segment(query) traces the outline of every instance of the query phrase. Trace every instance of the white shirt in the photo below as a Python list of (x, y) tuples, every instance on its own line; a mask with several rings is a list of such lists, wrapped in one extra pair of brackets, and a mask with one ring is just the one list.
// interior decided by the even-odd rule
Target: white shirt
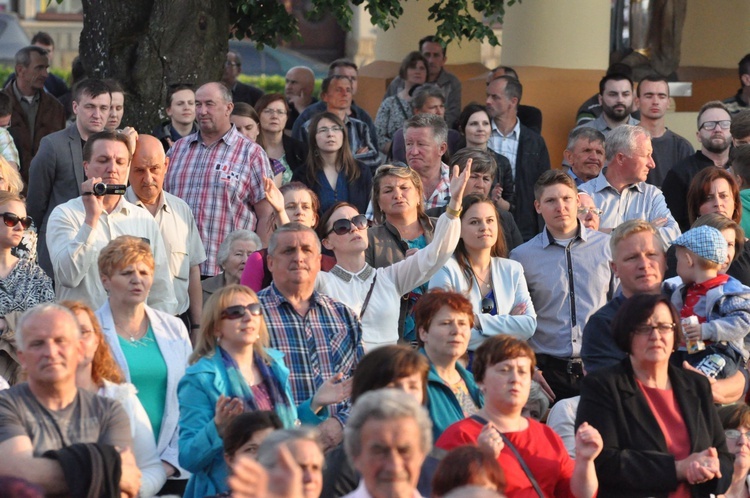
[[(189, 298), (188, 291), (190, 268), (206, 261), (207, 257), (193, 214), (185, 201), (173, 195), (163, 191), (160, 197), (158, 210), (154, 218), (158, 225), (165, 244), (170, 274), (172, 278), (177, 305), (177, 314), (181, 314), (187, 311), (189, 307)], [(125, 199), (150, 213), (131, 187), (126, 190)]]
[(85, 302), (93, 309), (98, 309), (108, 300), (98, 272), (98, 258), (101, 251), (109, 242), (119, 236), (130, 235), (147, 239), (154, 255), (155, 267), (153, 284), (147, 301), (150, 306), (170, 314), (176, 314), (176, 300), (167, 261), (164, 243), (156, 223), (149, 213), (122, 198), (110, 214), (103, 210), (95, 230), (85, 223), (85, 210), (81, 196), (56, 207), (48, 218), (46, 240), (54, 272), (56, 300), (79, 300)]
[[(362, 478), (358, 487), (352, 492), (344, 496), (343, 498), (373, 498), (371, 494), (367, 490), (364, 480)], [(421, 494), (415, 489), (413, 492), (413, 498), (423, 498)]]
[(503, 135), (497, 126), (494, 120), (491, 120), (491, 134), (488, 143), (488, 147), (492, 150), (508, 158), (511, 167), (514, 180), (516, 176), (516, 164), (518, 148), (520, 136), (520, 120), (517, 119), (514, 127), (508, 135)]
[[(432, 242), (408, 258), (387, 267), (375, 269), (366, 264), (364, 268), (355, 274), (337, 266), (329, 272), (319, 272), (316, 281), (316, 290), (346, 304), (360, 317), (362, 324), (364, 349), (368, 351), (380, 346), (397, 343), (401, 296), (429, 280), (450, 258), (460, 238), (461, 223), (459, 218), (451, 219), (444, 213), (436, 224)], [(363, 317), (361, 313), (363, 304), (375, 278), (375, 285)]]

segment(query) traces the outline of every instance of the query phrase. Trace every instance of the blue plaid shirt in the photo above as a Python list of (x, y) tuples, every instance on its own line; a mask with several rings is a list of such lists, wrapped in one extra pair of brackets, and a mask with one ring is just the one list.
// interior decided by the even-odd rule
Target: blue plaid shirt
[[(324, 381), (341, 371), (347, 379), (351, 377), (360, 359), (364, 355), (361, 324), (355, 314), (345, 305), (327, 296), (314, 292), (310, 299), (310, 306), (304, 317), (299, 314), (273, 284), (257, 294), (259, 298), (270, 337), (271, 346), (285, 353), (285, 362), (291, 373), (290, 380), (295, 404), (299, 405), (312, 397), (317, 389)], [(329, 407), (331, 415), (340, 421), (343, 425), (348, 417), (350, 402), (346, 401)]]

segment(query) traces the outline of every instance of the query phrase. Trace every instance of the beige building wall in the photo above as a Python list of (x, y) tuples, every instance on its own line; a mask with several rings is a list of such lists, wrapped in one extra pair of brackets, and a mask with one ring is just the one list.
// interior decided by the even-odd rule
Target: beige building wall
[(524, 0), (507, 8), (503, 26), (503, 37), (502, 64), (512, 66), (534, 66), (567, 69), (597, 69), (606, 70), (609, 58), (610, 2), (599, 0)]
[(750, 16), (750, 3), (745, 0), (722, 0), (718, 2), (699, 0), (688, 0), (687, 7), (687, 14), (683, 33), (681, 51), (681, 67), (691, 67), (736, 68), (739, 61), (746, 53), (750, 52), (750, 31), (748, 23)]

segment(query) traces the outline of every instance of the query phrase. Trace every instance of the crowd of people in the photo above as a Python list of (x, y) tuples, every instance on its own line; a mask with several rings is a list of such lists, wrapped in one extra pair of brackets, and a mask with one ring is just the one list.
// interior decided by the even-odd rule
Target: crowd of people
[(670, 85), (658, 75), (633, 83), (626, 66), (613, 65), (601, 79), (598, 95), (572, 119), (561, 168), (553, 167), (541, 132), (542, 110), (522, 103), (523, 87), (515, 70), (502, 66), (488, 73), (486, 93), (462, 109), (461, 82), (445, 69), (446, 45), (429, 35), (407, 54), (374, 119), (355, 103), (358, 67), (349, 60), (334, 60), (316, 101), (313, 71), (299, 66), (287, 72), (285, 94), (268, 94), (238, 81), (241, 55), (229, 51), (221, 81), (169, 87), (166, 120), (148, 134), (121, 123), (129, 98), (119, 83), (82, 77), (71, 90), (48, 73), (52, 38), (42, 33), (16, 55), (15, 72), (0, 97), (0, 282), (0, 486), (21, 496), (365, 498), (406, 497), (750, 497), (750, 409), (745, 402), (750, 322), (750, 247), (745, 234), (750, 206), (750, 54), (739, 65), (743, 89), (729, 100), (707, 102), (696, 115), (699, 150), (665, 126)]

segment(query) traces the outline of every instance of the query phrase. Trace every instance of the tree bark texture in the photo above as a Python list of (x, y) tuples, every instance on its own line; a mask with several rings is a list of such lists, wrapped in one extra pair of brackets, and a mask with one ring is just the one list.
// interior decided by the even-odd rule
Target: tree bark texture
[(191, 83), (196, 88), (206, 82), (220, 80), (228, 44), (229, 10), (227, 0), (83, 0), (84, 27), (81, 35), (79, 52), (89, 77), (113, 78), (120, 82), (127, 92), (123, 125), (134, 126), (140, 133), (149, 133), (160, 121), (160, 110), (164, 108), (168, 86)]

